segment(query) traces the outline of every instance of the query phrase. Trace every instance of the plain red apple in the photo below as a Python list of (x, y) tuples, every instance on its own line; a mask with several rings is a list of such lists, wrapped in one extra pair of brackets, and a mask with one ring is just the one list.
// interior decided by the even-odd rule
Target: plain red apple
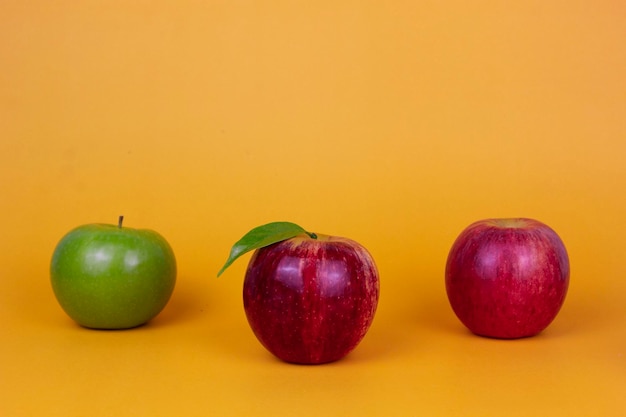
[(447, 294), (450, 304), (456, 315), (469, 330), (478, 335), (508, 339), (532, 336), (542, 331), (554, 320), (564, 303), (569, 283), (570, 268), (567, 251), (560, 237), (548, 226), (533, 219), (517, 218), (513, 219), (489, 219), (473, 223), (458, 236), (449, 253), (446, 266), (445, 281)]
[(349, 353), (360, 343), (373, 321), (379, 297), (379, 275), (373, 259), (365, 248), (353, 240), (332, 236), (303, 234), (256, 250), (249, 263), (245, 276), (243, 293), (244, 307), (249, 324), (259, 341), (275, 356), (287, 362), (305, 364), (318, 364), (336, 361)]

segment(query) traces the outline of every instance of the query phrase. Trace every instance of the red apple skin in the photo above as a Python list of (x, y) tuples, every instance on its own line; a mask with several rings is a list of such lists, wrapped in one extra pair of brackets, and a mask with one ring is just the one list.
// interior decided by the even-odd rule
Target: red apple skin
[(356, 347), (366, 334), (373, 320), (379, 297), (379, 275), (372, 257), (364, 247), (350, 239), (320, 235), (315, 238), (302, 235), (256, 250), (250, 261), (245, 276), (243, 294), (244, 308), (249, 323), (254, 333), (263, 346), (277, 357), (287, 362), (302, 364), (319, 364), (331, 362), (341, 359)]
[(568, 288), (570, 271), (568, 255), (562, 240), (550, 227), (536, 220), (520, 218), (516, 219), (491, 219), (475, 222), (464, 230), (455, 241), (448, 256), (445, 277), (447, 295), (452, 308), (459, 319), (469, 330), (478, 335), (496, 338), (509, 339), (533, 336), (544, 330), (554, 319), (563, 305)]

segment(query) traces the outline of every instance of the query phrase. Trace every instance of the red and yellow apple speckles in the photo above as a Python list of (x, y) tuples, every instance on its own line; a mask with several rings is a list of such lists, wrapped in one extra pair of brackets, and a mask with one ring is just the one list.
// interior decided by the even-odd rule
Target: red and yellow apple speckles
[(365, 335), (373, 320), (379, 296), (379, 276), (371, 255), (359, 244), (348, 239), (323, 236), (314, 239), (307, 237), (297, 237), (257, 250), (250, 261), (244, 283), (244, 308), (252, 330), (263, 345), (276, 356), (288, 362), (311, 364), (330, 362), (340, 359), (356, 347)]

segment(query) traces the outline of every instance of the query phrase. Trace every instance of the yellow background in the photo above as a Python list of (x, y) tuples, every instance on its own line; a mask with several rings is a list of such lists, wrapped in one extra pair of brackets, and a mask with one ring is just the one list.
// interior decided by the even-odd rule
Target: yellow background
[[(7, 416), (487, 416), (626, 416), (626, 219), (626, 7), (621, 1), (379, 1), (82, 1), (4, 0), (0, 2), (0, 324), (0, 415)], [(241, 290), (247, 255), (217, 280), (215, 276), (233, 243), (250, 228), (274, 220), (291, 220), (314, 232), (350, 237), (364, 244), (375, 257), (381, 274), (381, 298), (375, 322), (361, 345), (341, 362), (317, 367), (287, 365), (271, 357), (254, 338), (243, 313)], [(512, 342), (473, 337), (461, 326), (448, 305), (443, 284), (444, 261), (455, 237), (470, 223), (483, 217), (531, 216), (552, 226), (566, 243), (571, 259), (571, 286), (566, 303), (554, 323), (538, 337)], [(120, 213), (126, 216), (125, 226), (156, 229), (168, 239), (177, 255), (179, 273), (176, 291), (166, 309), (149, 325), (129, 331), (92, 331), (80, 328), (64, 315), (51, 292), (48, 273), (50, 256), (59, 238), (78, 224), (115, 221)]]

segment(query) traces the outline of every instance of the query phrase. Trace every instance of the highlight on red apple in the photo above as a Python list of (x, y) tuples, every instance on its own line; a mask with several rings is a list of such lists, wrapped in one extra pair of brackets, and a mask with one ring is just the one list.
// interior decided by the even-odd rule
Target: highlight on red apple
[(457, 237), (448, 255), (445, 274), (446, 291), (451, 306), (459, 320), (471, 331), (478, 335), (495, 338), (510, 339), (532, 336), (541, 332), (555, 319), (563, 304), (568, 290), (570, 271), (568, 254), (560, 237), (548, 226), (536, 220), (524, 218), (503, 218), (477, 221), (469, 226)]
[(252, 229), (233, 246), (229, 257), (218, 276), (236, 259), (244, 253), (255, 250), (249, 262), (245, 275), (243, 289), (243, 301), (245, 313), (250, 326), (256, 337), (267, 350), (283, 361), (301, 364), (321, 364), (339, 360), (353, 350), (363, 339), (373, 321), (379, 298), (379, 275), (372, 256), (363, 246), (353, 240), (308, 232), (296, 224), (288, 222), (274, 222)]

